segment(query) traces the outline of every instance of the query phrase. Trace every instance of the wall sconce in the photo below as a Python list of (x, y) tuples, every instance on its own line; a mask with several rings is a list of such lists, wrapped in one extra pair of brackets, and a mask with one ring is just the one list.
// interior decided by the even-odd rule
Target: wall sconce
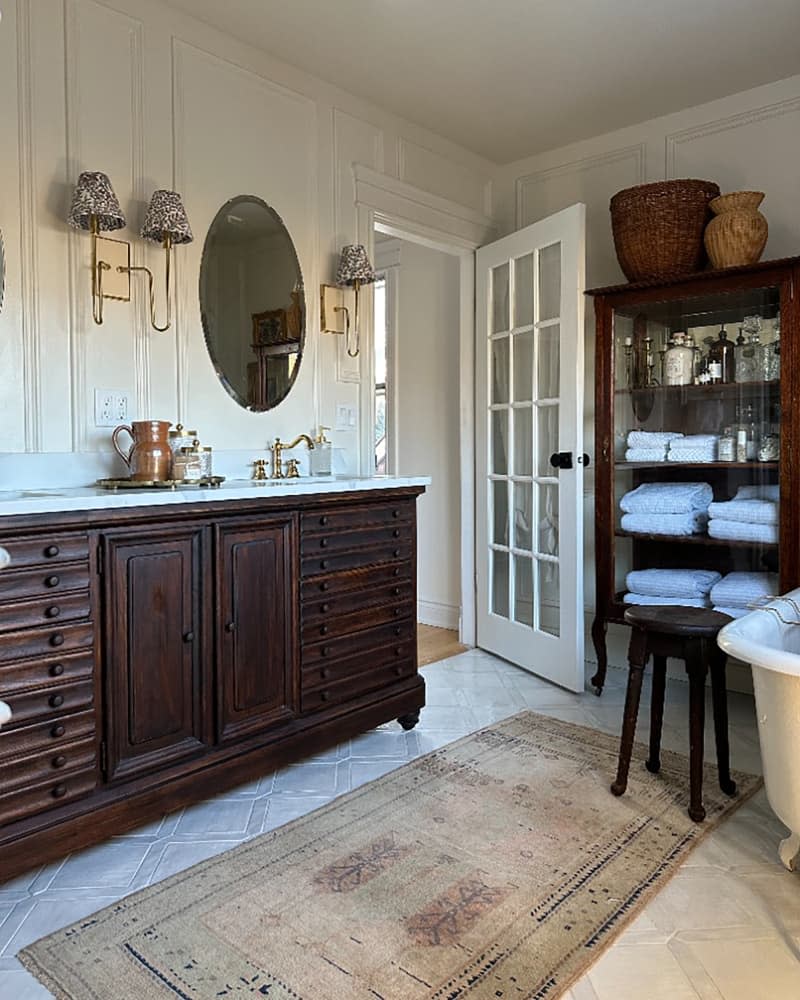
[(134, 272), (144, 272), (148, 275), (150, 319), (152, 328), (163, 333), (171, 327), (171, 255), (173, 245), (193, 242), (193, 235), (180, 196), (174, 191), (158, 190), (152, 196), (141, 232), (142, 238), (161, 244), (165, 250), (166, 324), (160, 327), (156, 322), (153, 273), (147, 267), (130, 265), (130, 243), (100, 237), (98, 232), (123, 228), (126, 222), (108, 177), (100, 172), (82, 172), (76, 186), (68, 219), (72, 226), (92, 232), (92, 277), (93, 319), (98, 325), (103, 323), (103, 303), (106, 298), (130, 301), (130, 275)]
[[(321, 285), (321, 319), (322, 331), (344, 334), (347, 353), (350, 357), (356, 357), (360, 354), (359, 291), (361, 285), (374, 283), (377, 276), (369, 260), (366, 249), (362, 244), (343, 246), (336, 276), (337, 286)], [(351, 347), (351, 324), (349, 310), (343, 303), (343, 287), (352, 287), (354, 291), (353, 342)]]

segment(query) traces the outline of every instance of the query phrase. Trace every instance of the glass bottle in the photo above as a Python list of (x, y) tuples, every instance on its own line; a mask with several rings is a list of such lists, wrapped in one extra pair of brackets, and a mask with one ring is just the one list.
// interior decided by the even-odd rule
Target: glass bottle
[(685, 334), (681, 331), (674, 333), (672, 345), (666, 352), (664, 364), (666, 385), (690, 385), (693, 378), (694, 354), (694, 346), (687, 346)]
[(759, 437), (758, 427), (754, 416), (752, 404), (747, 404), (744, 408), (737, 426), (736, 439), (736, 462), (752, 462), (757, 460)]
[(743, 328), (740, 328), (740, 334), (736, 341), (735, 354), (735, 382), (740, 383), (757, 381), (760, 377), (761, 357), (761, 345), (758, 331), (751, 333), (749, 340), (745, 338)]
[(780, 379), (780, 318), (778, 315), (774, 322), (774, 334), (775, 340), (771, 343), (763, 344), (761, 348), (762, 363), (761, 366), (761, 375), (765, 381), (772, 381)]
[[(718, 340), (712, 342), (709, 348), (709, 370), (712, 374), (712, 381), (733, 382), (735, 377), (734, 356), (734, 344), (727, 339), (727, 333), (723, 327), (719, 332)], [(719, 367), (719, 378), (715, 378), (717, 364)]]
[(203, 478), (203, 470), (199, 440), (195, 439), (191, 447), (181, 447), (177, 452), (173, 461), (173, 479), (180, 481), (195, 482)]
[(719, 439), (718, 448), (718, 460), (721, 462), (732, 462), (736, 461), (736, 437), (731, 426), (726, 426), (722, 434)]

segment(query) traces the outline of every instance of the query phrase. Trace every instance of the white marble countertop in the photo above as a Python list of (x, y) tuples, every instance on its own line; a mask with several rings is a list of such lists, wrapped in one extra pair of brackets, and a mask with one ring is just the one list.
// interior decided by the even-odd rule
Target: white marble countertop
[(171, 489), (128, 489), (110, 490), (97, 487), (61, 488), (57, 487), (25, 490), (0, 491), (0, 517), (13, 515), (124, 508), (238, 500), (253, 500), (263, 497), (336, 494), (357, 491), (394, 489), (429, 485), (432, 478), (425, 476), (404, 477), (386, 476), (367, 477), (335, 476), (331, 477), (310, 477), (288, 480), (228, 480), (215, 488), (190, 487)]

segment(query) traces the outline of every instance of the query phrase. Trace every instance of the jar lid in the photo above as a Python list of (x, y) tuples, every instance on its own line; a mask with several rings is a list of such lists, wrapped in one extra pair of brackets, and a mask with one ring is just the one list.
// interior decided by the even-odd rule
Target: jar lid
[(179, 453), (186, 455), (193, 455), (198, 453), (200, 449), (190, 446), (184, 446), (179, 449)]
[(197, 437), (197, 430), (184, 430), (182, 425), (178, 424), (175, 430), (169, 432), (169, 437)]

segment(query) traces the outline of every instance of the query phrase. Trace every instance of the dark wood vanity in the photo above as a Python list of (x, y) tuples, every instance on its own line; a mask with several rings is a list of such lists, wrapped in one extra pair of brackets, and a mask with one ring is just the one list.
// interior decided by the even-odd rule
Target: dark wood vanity
[(12, 564), (0, 577), (0, 697), (12, 707), (12, 720), (0, 733), (0, 880), (282, 766), (396, 717), (406, 729), (415, 724), (424, 701), (424, 684), (416, 669), (416, 500), (424, 486), (401, 487), (297, 496), (260, 494), (257, 498), (9, 516), (0, 519), (0, 544), (11, 553)]

